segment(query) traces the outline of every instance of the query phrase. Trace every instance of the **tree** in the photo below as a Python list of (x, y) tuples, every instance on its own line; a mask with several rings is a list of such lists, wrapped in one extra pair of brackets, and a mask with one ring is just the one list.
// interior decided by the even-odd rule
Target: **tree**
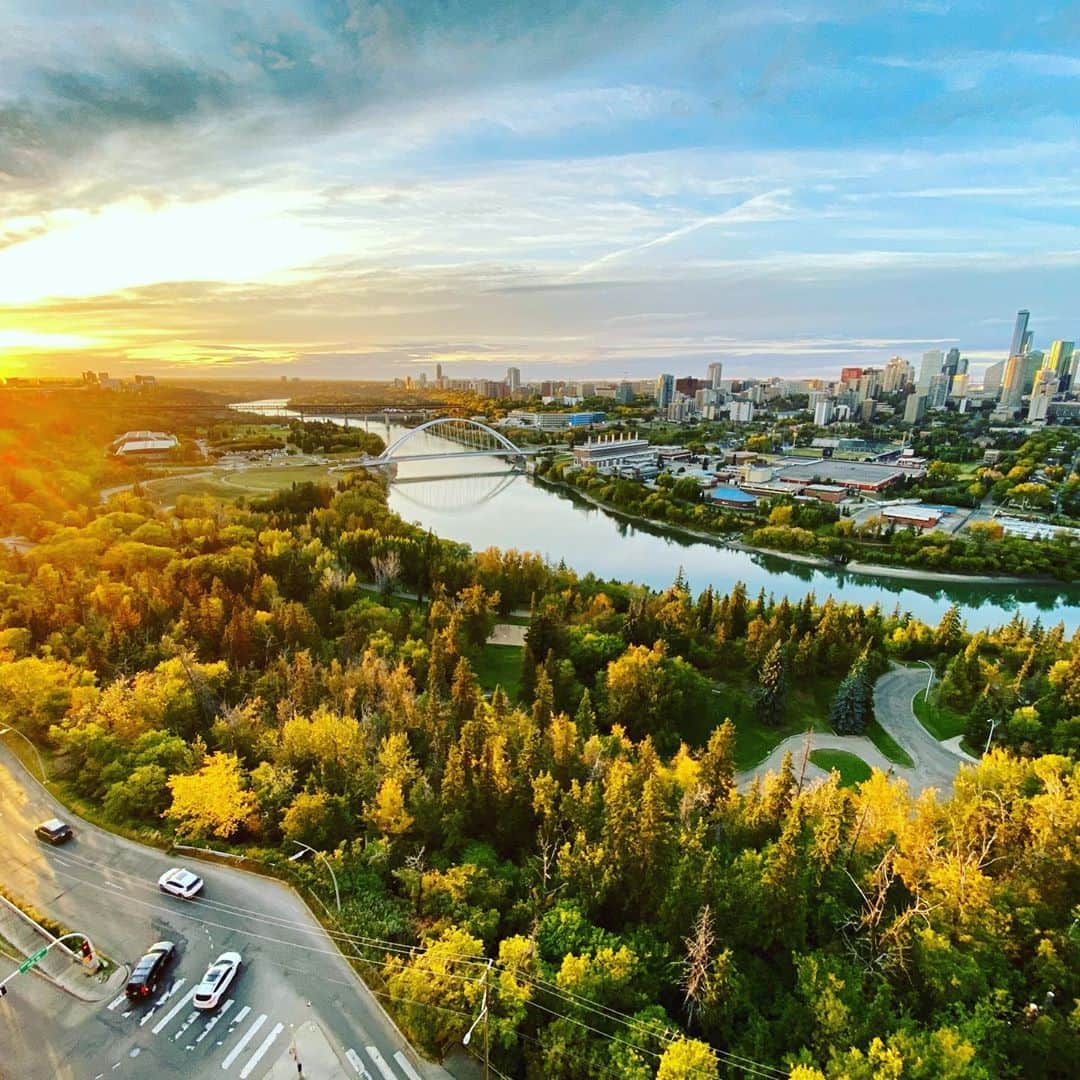
[(685, 1037), (669, 1044), (662, 1057), (656, 1076), (656, 1080), (701, 1080), (705, 1078), (718, 1076), (718, 1064), (716, 1054), (707, 1043)]
[(340, 799), (323, 791), (298, 793), (284, 813), (281, 824), (282, 833), (287, 840), (301, 843), (322, 851), (332, 851), (347, 836), (350, 826)]
[(163, 815), (177, 821), (177, 834), (186, 837), (232, 837), (255, 810), (257, 803), (254, 793), (247, 789), (245, 773), (237, 756), (219, 752), (208, 757), (200, 770), (196, 773), (171, 777), (169, 783), (173, 801)]
[(782, 722), (787, 692), (786, 660), (781, 644), (778, 640), (768, 652), (759, 672), (758, 685), (755, 697), (757, 713), (760, 722), (771, 727), (779, 726)]
[(841, 682), (832, 703), (829, 720), (837, 734), (850, 735), (862, 734), (874, 719), (873, 688), (868, 657), (864, 652), (854, 663), (849, 672)]

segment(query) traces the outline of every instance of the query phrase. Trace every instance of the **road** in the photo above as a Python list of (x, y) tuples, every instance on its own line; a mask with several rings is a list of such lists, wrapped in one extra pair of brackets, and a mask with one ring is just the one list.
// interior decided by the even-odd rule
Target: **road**
[[(150, 943), (163, 938), (177, 943), (179, 955), (159, 996), (149, 1004), (131, 1007), (123, 996), (87, 1006), (39, 977), (19, 975), (0, 1004), (0, 1076), (13, 1080), (89, 1080), (180, 1077), (261, 1078), (290, 1047), (293, 1030), (311, 1020), (321, 1026), (340, 1057), (347, 1075), (383, 1080), (448, 1077), (444, 1069), (420, 1061), (298, 897), (279, 883), (226, 867), (188, 861), (130, 842), (73, 817), (36, 783), (6, 749), (0, 748), (0, 857), (4, 884), (21, 898), (76, 930), (86, 930), (100, 950), (120, 962), (134, 963)], [(244, 968), (215, 1013), (201, 1014), (190, 1005), (195, 986), (211, 960), (229, 949), (242, 953)], [(165, 895), (155, 885), (160, 874), (175, 865), (188, 866), (205, 879), (204, 895), (188, 903)], [(54, 814), (72, 823), (76, 837), (61, 848), (51, 848), (34, 839), (33, 826)], [(0, 963), (0, 979), (15, 966), (5, 960)]]
[[(914, 795), (932, 787), (945, 795), (950, 794), (958, 766), (976, 760), (960, 750), (956, 739), (944, 744), (936, 740), (919, 722), (912, 709), (913, 697), (926, 686), (927, 670), (921, 667), (915, 669), (896, 666), (881, 676), (875, 686), (875, 715), (881, 725), (913, 759), (913, 767), (890, 763), (868, 737), (815, 732), (811, 749), (832, 749), (845, 750), (861, 758), (870, 766), (887, 772), (891, 769), (894, 776), (905, 780)], [(738, 775), (740, 786), (745, 788), (754, 777), (778, 771), (785, 752), (791, 752), (797, 769), (801, 766), (806, 734), (789, 736), (776, 746), (762, 762)], [(825, 776), (825, 771), (808, 761), (805, 774), (807, 780)]]

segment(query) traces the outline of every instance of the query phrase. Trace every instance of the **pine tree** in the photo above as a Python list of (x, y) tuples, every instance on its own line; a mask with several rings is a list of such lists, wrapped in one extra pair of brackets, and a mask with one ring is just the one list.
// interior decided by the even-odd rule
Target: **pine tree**
[(854, 663), (838, 688), (830, 712), (830, 722), (837, 734), (862, 734), (874, 718), (873, 703), (873, 684), (870, 675), (870, 666), (867, 654), (863, 653)]
[(756, 694), (757, 711), (760, 722), (773, 727), (779, 726), (782, 721), (787, 692), (786, 661), (780, 642), (776, 642), (766, 655), (759, 673), (759, 683)]

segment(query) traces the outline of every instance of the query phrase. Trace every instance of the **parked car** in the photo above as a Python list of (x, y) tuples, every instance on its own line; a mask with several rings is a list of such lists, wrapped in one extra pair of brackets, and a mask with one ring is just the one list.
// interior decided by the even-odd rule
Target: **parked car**
[(175, 944), (170, 941), (162, 941), (153, 944), (132, 970), (125, 988), (126, 996), (135, 1000), (149, 996), (157, 990), (162, 977), (175, 954)]
[(241, 954), (234, 952), (227, 952), (220, 955), (208, 969), (195, 991), (192, 1002), (195, 1008), (205, 1010), (216, 1008), (238, 973), (242, 961)]
[(158, 881), (159, 888), (166, 893), (185, 899), (190, 899), (202, 890), (204, 884), (202, 879), (191, 871), (179, 868), (172, 868), (161, 876)]
[(73, 832), (70, 825), (55, 818), (42, 823), (35, 828), (35, 835), (40, 839), (51, 844), (55, 845), (64, 843), (72, 838)]

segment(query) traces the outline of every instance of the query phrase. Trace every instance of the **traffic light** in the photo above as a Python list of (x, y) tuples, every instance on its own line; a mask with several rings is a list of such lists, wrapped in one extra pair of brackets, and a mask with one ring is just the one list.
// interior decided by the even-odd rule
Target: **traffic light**
[(93, 957), (93, 953), (91, 944), (88, 939), (84, 938), (81, 947), (82, 956), (84, 961), (90, 961)]

